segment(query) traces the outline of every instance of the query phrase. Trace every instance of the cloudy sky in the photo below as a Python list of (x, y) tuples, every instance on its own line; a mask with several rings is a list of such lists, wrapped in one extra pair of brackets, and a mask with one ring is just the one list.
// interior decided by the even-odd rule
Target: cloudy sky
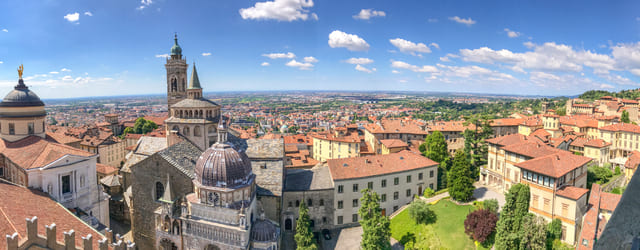
[(195, 62), (205, 91), (263, 90), (405, 90), (557, 95), (574, 95), (590, 89), (620, 90), (640, 87), (640, 11), (640, 1), (392, 1), (370, 0), (363, 1), (237, 0), (196, 1), (146, 0), (83, 1), (79, 0), (4, 0), (0, 5), (0, 93), (9, 91), (17, 81), (16, 67), (24, 63), (26, 82), (43, 98), (165, 93), (166, 89), (164, 63), (173, 41), (174, 32), (178, 33), (179, 42), (190, 65)]

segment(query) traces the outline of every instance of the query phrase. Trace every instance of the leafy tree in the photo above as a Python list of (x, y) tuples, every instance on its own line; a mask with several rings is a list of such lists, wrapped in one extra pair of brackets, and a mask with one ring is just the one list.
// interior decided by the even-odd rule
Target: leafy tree
[(595, 183), (602, 184), (608, 182), (609, 180), (613, 175), (613, 173), (609, 168), (605, 167), (594, 166), (590, 166), (589, 168), (588, 166), (587, 177), (587, 188), (589, 188), (590, 189), (592, 184)]
[(495, 230), (498, 219), (497, 215), (493, 212), (486, 209), (480, 209), (472, 212), (468, 214), (464, 222), (465, 232), (468, 235), (476, 241), (484, 243), (487, 239)]
[(488, 199), (483, 202), (483, 208), (497, 214), (499, 209), (499, 204), (497, 199)]
[(306, 205), (303, 200), (299, 207), (299, 217), (296, 224), (296, 232), (294, 237), (297, 247), (296, 249), (301, 250), (314, 250), (318, 249), (313, 236), (310, 223), (309, 211)]
[(51, 117), (51, 123), (49, 124), (53, 125), (57, 125), (58, 123), (58, 122), (52, 115)]
[(435, 131), (428, 135), (425, 139), (424, 147), (422, 147), (424, 150), (423, 155), (430, 159), (439, 163), (438, 172), (438, 189), (446, 188), (447, 184), (447, 176), (449, 156), (448, 151), (448, 147), (445, 139), (443, 134), (439, 131)]
[(621, 116), (620, 120), (622, 121), (620, 122), (627, 123), (631, 123), (629, 116), (629, 113), (625, 110), (623, 110)]
[(382, 210), (380, 207), (380, 202), (378, 194), (367, 188), (361, 191), (363, 195), (360, 200), (361, 206), (358, 211), (361, 218), (360, 223), (363, 229), (363, 232), (361, 244), (362, 249), (391, 249), (390, 240), (391, 235), (390, 226), (390, 221), (388, 217), (382, 215)]
[(448, 173), (449, 178), (448, 182), (449, 186), (449, 193), (451, 197), (455, 200), (460, 201), (467, 201), (472, 197), (474, 188), (473, 184), (473, 180), (470, 173), (470, 165), (468, 157), (466, 153), (462, 150), (458, 150), (455, 154), (452, 167), (449, 174)]
[(617, 167), (616, 165), (614, 174), (616, 175), (620, 175), (621, 173), (620, 167), (618, 165)]
[(532, 214), (528, 214), (523, 217), (522, 223), (522, 237), (520, 242), (519, 249), (546, 249), (546, 244), (547, 236), (546, 225), (543, 219)]
[(427, 224), (435, 222), (436, 216), (435, 212), (430, 209), (428, 204), (422, 200), (416, 199), (409, 205), (408, 210), (410, 217), (414, 219), (417, 224)]
[(556, 115), (561, 116), (565, 116), (566, 114), (566, 109), (563, 107), (559, 108), (555, 110)]
[(137, 118), (134, 124), (134, 127), (130, 130), (125, 129), (125, 133), (145, 134), (154, 130), (158, 128), (157, 124), (156, 124), (152, 121), (144, 119), (143, 117), (138, 117), (140, 118)]
[(123, 132), (123, 136), (124, 135), (131, 133), (135, 133), (134, 129), (131, 127), (126, 127)]
[(516, 184), (511, 187), (505, 196), (505, 203), (502, 209), (496, 228), (496, 243), (495, 248), (499, 250), (506, 249), (517, 249), (520, 245), (520, 241), (522, 237), (521, 232), (520, 233), (523, 218), (528, 212), (530, 191), (529, 186), (522, 184)]
[(554, 243), (552, 242), (556, 240), (556, 239), (560, 239), (562, 231), (562, 224), (561, 220), (556, 218), (551, 221), (552, 222), (548, 224), (547, 233), (547, 249), (554, 249), (553, 246)]
[(470, 156), (472, 178), (476, 179), (479, 177), (480, 167), (487, 164), (488, 154), (488, 146), (485, 140), (489, 138), (493, 135), (493, 130), (490, 125), (492, 121), (487, 115), (475, 115), (470, 117), (466, 117), (465, 125), (472, 124), (476, 125), (476, 129), (472, 130), (466, 129), (463, 133), (465, 140), (465, 148), (464, 146), (465, 153)]
[(433, 197), (435, 194), (434, 190), (430, 189), (432, 188), (427, 187), (424, 191), (423, 193), (424, 197), (429, 198), (429, 197)]

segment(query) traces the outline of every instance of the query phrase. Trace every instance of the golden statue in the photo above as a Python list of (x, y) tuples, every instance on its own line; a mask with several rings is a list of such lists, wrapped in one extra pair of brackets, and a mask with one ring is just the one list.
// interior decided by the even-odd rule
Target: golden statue
[(21, 64), (18, 68), (17, 70), (19, 75), (19, 79), (22, 79), (23, 71), (23, 65)]

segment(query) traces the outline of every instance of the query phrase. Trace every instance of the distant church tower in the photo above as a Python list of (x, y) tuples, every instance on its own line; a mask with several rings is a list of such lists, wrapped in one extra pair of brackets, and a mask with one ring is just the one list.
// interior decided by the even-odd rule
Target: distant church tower
[(165, 66), (167, 74), (167, 94), (168, 110), (170, 111), (172, 105), (178, 102), (187, 98), (187, 71), (188, 65), (182, 55), (182, 49), (178, 44), (177, 33), (174, 39), (174, 44), (171, 49), (170, 59), (168, 57)]

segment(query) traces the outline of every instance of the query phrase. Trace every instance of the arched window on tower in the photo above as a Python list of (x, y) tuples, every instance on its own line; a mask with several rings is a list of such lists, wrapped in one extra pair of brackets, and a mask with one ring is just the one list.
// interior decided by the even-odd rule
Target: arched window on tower
[(171, 91), (173, 92), (177, 91), (177, 80), (176, 78), (172, 78), (171, 83)]
[(164, 187), (162, 183), (158, 182), (156, 182), (155, 193), (156, 200), (160, 199), (162, 196), (164, 192)]
[(183, 130), (183, 134), (186, 136), (190, 136), (190, 131), (189, 127), (185, 127)]
[(182, 87), (181, 91), (185, 91), (186, 89), (186, 83), (185, 79), (182, 79)]

